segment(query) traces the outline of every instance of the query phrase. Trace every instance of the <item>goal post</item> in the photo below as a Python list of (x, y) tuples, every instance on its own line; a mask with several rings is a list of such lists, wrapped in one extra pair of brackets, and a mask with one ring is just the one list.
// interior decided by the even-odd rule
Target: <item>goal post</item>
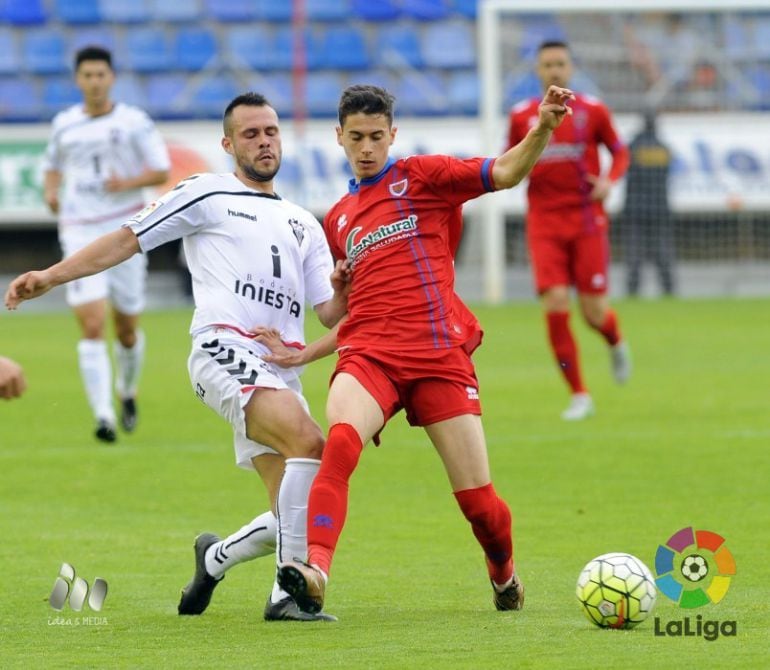
[[(591, 15), (622, 16), (627, 13), (638, 16), (656, 13), (705, 14), (712, 13), (721, 14), (743, 12), (770, 12), (767, 0), (643, 0), (540, 0), (533, 2), (518, 0), (479, 0), (477, 28), (480, 90), (479, 116), (484, 155), (499, 156), (505, 140), (507, 116), (504, 103), (503, 31), (504, 22), (547, 13), (558, 19), (574, 18), (583, 14), (588, 22)], [(504, 192), (486, 196), (480, 200), (477, 211), (483, 233), (481, 256), (483, 268), (483, 294), (485, 302), (498, 303), (505, 299), (506, 251), (505, 224), (506, 196)], [(639, 108), (636, 113), (641, 115), (644, 110)], [(769, 44), (767, 59), (770, 60)], [(770, 68), (767, 76), (770, 82)]]

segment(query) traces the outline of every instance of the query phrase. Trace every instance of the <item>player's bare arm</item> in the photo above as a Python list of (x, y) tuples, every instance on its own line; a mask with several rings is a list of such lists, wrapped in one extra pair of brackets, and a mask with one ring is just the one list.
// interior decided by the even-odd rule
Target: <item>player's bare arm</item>
[(342, 323), (348, 318), (346, 314), (326, 333), (318, 339), (310, 343), (301, 350), (286, 346), (283, 342), (278, 331), (270, 328), (256, 327), (251, 330), (255, 333), (254, 339), (268, 347), (272, 353), (261, 357), (267, 362), (273, 363), (283, 368), (302, 366), (330, 355), (337, 349), (337, 333)]
[(496, 189), (502, 189), (511, 188), (521, 182), (530, 172), (550, 140), (552, 133), (561, 123), (565, 116), (571, 113), (571, 109), (566, 102), (575, 99), (574, 93), (569, 89), (551, 85), (540, 104), (538, 123), (527, 134), (523, 140), (507, 151), (496, 160), (492, 171), (492, 175)]
[(330, 277), (331, 284), (334, 291), (334, 295), (332, 299), (314, 306), (317, 315), (322, 324), (328, 328), (333, 327), (342, 317), (347, 311), (347, 301), (352, 285), (352, 273), (348, 260), (338, 260)]
[(107, 192), (119, 192), (164, 184), (168, 178), (170, 172), (166, 170), (146, 170), (135, 177), (127, 178), (121, 178), (113, 176), (105, 181), (104, 187)]
[(9, 399), (20, 397), (26, 389), (26, 382), (23, 371), (20, 365), (14, 361), (6, 357), (0, 356), (0, 398)]
[(46, 204), (51, 212), (55, 214), (59, 212), (59, 190), (61, 183), (61, 173), (54, 170), (45, 171), (44, 178), (43, 193)]
[(121, 228), (99, 238), (73, 255), (42, 271), (32, 271), (21, 275), (12, 281), (5, 294), (5, 305), (10, 310), (16, 309), (21, 302), (41, 296), (54, 287), (79, 278), (99, 273), (122, 262), (141, 250), (135, 233), (127, 228)]

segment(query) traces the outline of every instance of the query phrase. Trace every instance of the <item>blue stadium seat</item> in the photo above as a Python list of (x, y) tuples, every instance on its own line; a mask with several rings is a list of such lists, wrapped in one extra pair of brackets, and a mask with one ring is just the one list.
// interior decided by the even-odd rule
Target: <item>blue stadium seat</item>
[(294, 111), (294, 93), (291, 75), (287, 73), (270, 73), (262, 75), (256, 75), (249, 80), (249, 89), (265, 96), (280, 116), (290, 117)]
[(357, 84), (377, 86), (383, 88), (392, 93), (396, 90), (394, 78), (386, 71), (376, 69), (357, 72), (349, 77), (348, 85)]
[(527, 16), (524, 20), (522, 28), (522, 37), (519, 47), (519, 55), (521, 59), (531, 61), (535, 59), (539, 46), (545, 41), (555, 40), (562, 41), (567, 41), (567, 36), (565, 30), (555, 17), (546, 14), (544, 15)]
[(132, 71), (143, 73), (152, 72), (161, 72), (170, 68), (172, 64), (171, 53), (165, 31), (161, 28), (151, 27), (134, 27), (127, 31), (125, 39), (125, 46), (123, 53), (126, 68)]
[(213, 31), (202, 27), (180, 27), (174, 40), (173, 53), (177, 68), (189, 71), (198, 71), (216, 63), (218, 48), (216, 36)]
[(18, 26), (41, 25), (47, 21), (47, 14), (44, 8), (44, 4), (42, 0), (5, 0), (0, 6), (0, 18), (12, 25)]
[(103, 19), (110, 23), (141, 23), (146, 22), (150, 19), (150, 15), (147, 0), (100, 0), (101, 14)]
[(449, 14), (450, 10), (445, 0), (409, 0), (402, 3), (401, 7), (403, 15), (407, 17), (425, 21), (434, 21), (446, 18)]
[(213, 76), (204, 80), (200, 85), (195, 88), (190, 105), (190, 110), (195, 116), (220, 117), (229, 102), (243, 91), (241, 87), (232, 78), (220, 76)]
[(316, 117), (332, 117), (336, 116), (339, 99), (343, 86), (343, 80), (339, 74), (330, 72), (317, 72), (308, 74), (306, 82), (306, 99), (307, 109), (310, 115)]
[(449, 0), (450, 5), (455, 12), (468, 18), (475, 19), (477, 18), (478, 2), (477, 0)]
[(13, 74), (17, 74), (21, 67), (21, 61), (19, 57), (19, 53), (16, 34), (11, 29), (5, 28), (0, 28), (0, 75)]
[(148, 104), (147, 97), (143, 86), (137, 77), (129, 74), (122, 74), (116, 78), (112, 91), (112, 96), (115, 100), (139, 107), (145, 109)]
[(738, 60), (746, 58), (749, 55), (752, 44), (752, 40), (749, 31), (748, 22), (738, 15), (728, 14), (723, 20), (722, 24), (723, 28), (723, 39), (725, 51), (730, 58)]
[(335, 26), (327, 29), (320, 46), (319, 59), (323, 67), (331, 69), (353, 70), (364, 69), (370, 66), (370, 61), (365, 34), (354, 26)]
[(270, 69), (272, 56), (271, 52), (273, 36), (271, 30), (263, 24), (252, 24), (247, 26), (235, 26), (228, 28), (224, 34), (224, 50), (226, 61), (229, 66), (237, 69), (248, 68), (259, 71), (266, 71)]
[(407, 72), (402, 75), (395, 92), (397, 109), (401, 115), (445, 115), (449, 110), (445, 86), (440, 76), (432, 72), (425, 73)]
[(470, 115), (478, 113), (479, 104), (480, 86), (478, 75), (476, 70), (464, 70), (454, 72), (450, 75), (448, 86), (448, 95), (450, 112), (456, 114)]
[(42, 102), (48, 113), (55, 113), (65, 108), (81, 102), (83, 96), (77, 87), (71, 77), (49, 77), (44, 79), (43, 83)]
[(449, 22), (439, 22), (428, 25), (423, 36), (422, 51), (425, 62), (428, 67), (449, 68), (463, 68), (476, 67), (476, 56), (474, 34), (470, 24), (464, 21), (451, 21)]
[(401, 14), (400, 3), (395, 0), (378, 0), (374, 2), (371, 0), (352, 0), (352, 12), (355, 17), (368, 21), (390, 21), (398, 18)]
[(70, 56), (68, 64), (73, 62), (75, 52), (86, 46), (100, 46), (112, 52), (113, 54), (113, 64), (116, 69), (120, 69), (123, 66), (121, 62), (122, 56), (120, 53), (116, 53), (116, 41), (113, 29), (102, 26), (103, 27), (75, 28), (72, 29), (72, 36), (69, 43), (69, 52)]
[(541, 96), (542, 92), (542, 85), (534, 72), (528, 70), (522, 74), (509, 73), (506, 78), (503, 88), (503, 100), (504, 108), (508, 109), (519, 102), (529, 98)]
[(65, 41), (61, 31), (43, 28), (25, 31), (22, 51), (24, 64), (29, 72), (40, 74), (58, 74), (66, 72), (69, 68), (69, 62), (66, 55)]
[[(294, 29), (290, 26), (284, 26), (277, 29), (274, 35), (270, 56), (271, 69), (292, 69), (294, 56)], [(311, 70), (317, 69), (322, 66), (324, 55), (321, 48), (321, 44), (310, 30), (306, 30), (303, 34), (306, 69)]]
[(204, 0), (204, 5), (206, 16), (214, 21), (225, 22), (241, 22), (252, 21), (257, 18), (256, 6), (253, 0)]
[(0, 116), (3, 120), (26, 121), (38, 120), (43, 111), (37, 87), (32, 81), (15, 77), (10, 78), (0, 78)]
[(377, 32), (375, 51), (378, 64), (385, 67), (401, 69), (405, 67), (420, 68), (423, 64), (419, 34), (414, 26), (406, 24), (395, 23), (390, 25), (386, 24)]
[(287, 0), (253, 0), (256, 7), (256, 14), (258, 19), (262, 20), (278, 22), (289, 22), (292, 18), (292, 2)]
[(187, 75), (165, 73), (148, 76), (146, 82), (147, 111), (153, 116), (168, 118), (179, 118), (190, 115), (190, 111), (186, 96), (189, 79)]
[(54, 7), (55, 8), (54, 15), (61, 19), (64, 23), (77, 25), (82, 24), (93, 24), (101, 21), (101, 16), (99, 4), (99, 0), (56, 0)]
[(351, 9), (349, 0), (306, 0), (306, 6), (305, 10), (308, 21), (344, 21), (350, 18)]
[(754, 51), (755, 55), (761, 59), (766, 59), (770, 58), (770, 16), (764, 14), (755, 18), (753, 27)]
[(152, 0), (151, 9), (151, 15), (156, 21), (178, 23), (197, 21), (202, 15), (200, 0), (185, 0), (183, 3), (178, 0)]

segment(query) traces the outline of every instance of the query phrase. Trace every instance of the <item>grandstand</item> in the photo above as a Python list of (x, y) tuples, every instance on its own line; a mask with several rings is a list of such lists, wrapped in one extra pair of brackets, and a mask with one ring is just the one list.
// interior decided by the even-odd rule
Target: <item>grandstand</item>
[[(351, 82), (382, 83), (396, 95), (401, 128), (397, 150), (402, 153), (449, 151), (468, 155), (482, 152), (478, 123), (480, 89), (478, 17), (480, 4), (473, 0), (315, 0), (300, 2), (259, 0), (1, 0), (0, 5), (0, 235), (43, 226), (37, 235), (51, 234), (53, 222), (38, 196), (40, 178), (34, 170), (52, 117), (59, 109), (80, 99), (71, 77), (72, 54), (86, 43), (99, 43), (113, 50), (118, 77), (114, 97), (147, 109), (179, 150), (195, 149), (211, 169), (227, 169), (216, 152), (218, 127), (212, 122), (235, 93), (252, 88), (265, 93), (285, 120), (286, 151), (281, 188), (285, 196), (303, 202), (320, 216), (344, 187), (347, 177), (330, 130), (340, 89)], [(672, 194), (680, 259), (697, 264), (730, 262), (762, 270), (770, 256), (770, 202), (765, 173), (770, 167), (748, 131), (754, 124), (765, 134), (765, 123), (757, 115), (770, 107), (770, 9), (765, 11), (606, 13), (529, 12), (510, 15), (501, 23), (503, 75), (500, 80), (500, 115), (520, 98), (540, 93), (532, 72), (532, 56), (542, 39), (566, 39), (572, 46), (579, 69), (573, 87), (598, 94), (615, 110), (622, 133), (627, 139), (639, 125), (641, 111), (654, 107), (661, 115), (661, 128), (678, 156)], [(520, 192), (507, 199), (507, 260), (517, 269), (526, 263), (522, 233), (522, 201)], [(483, 262), (480, 238), (470, 225), (459, 268)], [(616, 217), (614, 258), (623, 260), (623, 222)], [(507, 295), (530, 295), (530, 290), (517, 275)], [(609, 209), (619, 212), (623, 189), (618, 189)], [(25, 256), (1, 259), (13, 271)], [(44, 260), (51, 260), (55, 242), (41, 245), (52, 251)], [(728, 125), (737, 130), (734, 138), (723, 131)]]

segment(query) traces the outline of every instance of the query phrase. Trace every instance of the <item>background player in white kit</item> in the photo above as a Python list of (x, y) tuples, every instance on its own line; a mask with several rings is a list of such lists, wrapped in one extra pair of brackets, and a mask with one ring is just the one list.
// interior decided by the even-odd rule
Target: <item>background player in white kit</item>
[[(64, 256), (69, 256), (104, 234), (120, 227), (128, 217), (144, 207), (143, 187), (163, 184), (168, 177), (170, 162), (165, 144), (149, 117), (140, 109), (110, 100), (110, 92), (115, 79), (109, 50), (94, 46), (81, 49), (75, 56), (76, 83), (83, 95), (83, 102), (60, 112), (53, 120), (51, 136), (44, 159), (44, 195), (47, 205), (59, 218), (59, 237)], [(134, 430), (137, 418), (136, 399), (137, 387), (144, 356), (144, 337), (138, 326), (138, 317), (144, 307), (146, 257), (139, 255), (112, 269), (67, 285), (66, 298), (77, 318), (82, 336), (77, 348), (81, 374), (89, 402), (96, 420), (96, 437), (109, 443), (116, 439), (116, 419), (112, 397), (112, 370), (105, 339), (108, 299), (111, 303), (116, 337), (114, 348), (116, 363), (115, 387), (121, 403), (121, 424), (126, 431)]]
[[(223, 147), (235, 160), (234, 174), (201, 174), (190, 177), (135, 216), (119, 230), (102, 237), (78, 253), (45, 270), (23, 274), (12, 282), (5, 295), (6, 306), (13, 310), (23, 300), (39, 296), (54, 286), (112, 267), (137, 253), (181, 237), (192, 277), (195, 308), (191, 328), (193, 344), (188, 366), (193, 389), (200, 399), (232, 423), (237, 465), (254, 469), (261, 475), (276, 514), (265, 512), (222, 541), (210, 532), (197, 536), (195, 543), (196, 574), (182, 592), (179, 614), (201, 614), (208, 605), (215, 586), (231, 565), (274, 552), (278, 562), (306, 556), (306, 512), (308, 491), (319, 465), (324, 442), (321, 430), (308, 413), (296, 370), (283, 370), (261, 360), (270, 350), (255, 340), (249, 329), (259, 325), (278, 330), (287, 346), (303, 346), (305, 303), (312, 305), (322, 323), (330, 328), (345, 314), (349, 276), (342, 264), (335, 268), (320, 224), (309, 212), (280, 198), (273, 190), (273, 179), (281, 164), (281, 143), (277, 114), (262, 95), (251, 93), (236, 97), (225, 110)], [(275, 584), (264, 613), (265, 619), (329, 620), (331, 615), (302, 613), (292, 599)]]

